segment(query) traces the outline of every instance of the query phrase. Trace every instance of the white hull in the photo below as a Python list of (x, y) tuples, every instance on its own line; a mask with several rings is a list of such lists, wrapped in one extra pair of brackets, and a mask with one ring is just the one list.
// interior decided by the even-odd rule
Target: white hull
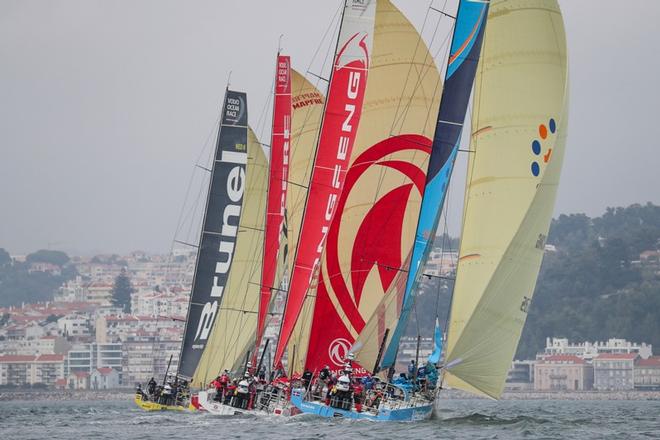
[(266, 416), (274, 415), (279, 416), (292, 416), (292, 412), (297, 413), (292, 405), (287, 401), (279, 401), (270, 405), (266, 408), (260, 409), (244, 409), (232, 407), (213, 400), (215, 391), (200, 391), (198, 394), (198, 400), (201, 408), (211, 414), (221, 416), (243, 415)]

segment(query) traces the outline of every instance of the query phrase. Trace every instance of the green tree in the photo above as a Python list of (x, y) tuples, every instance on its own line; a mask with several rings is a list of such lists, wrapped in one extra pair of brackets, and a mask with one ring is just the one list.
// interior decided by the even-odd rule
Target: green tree
[(70, 260), (67, 254), (63, 252), (54, 250), (43, 250), (43, 249), (27, 255), (26, 260), (29, 263), (37, 262), (48, 263), (56, 265), (61, 267), (66, 265)]
[(134, 291), (130, 279), (125, 270), (122, 269), (121, 273), (116, 277), (112, 291), (112, 302), (114, 306), (121, 307), (126, 312), (130, 312), (131, 306), (131, 295)]

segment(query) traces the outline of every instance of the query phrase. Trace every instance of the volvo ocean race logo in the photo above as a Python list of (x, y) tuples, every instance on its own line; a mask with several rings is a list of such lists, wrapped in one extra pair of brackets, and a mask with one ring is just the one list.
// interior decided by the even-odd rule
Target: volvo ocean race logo
[(346, 360), (346, 357), (349, 351), (351, 344), (349, 341), (343, 338), (337, 338), (330, 343), (328, 350), (328, 356), (332, 363), (338, 366), (343, 366)]

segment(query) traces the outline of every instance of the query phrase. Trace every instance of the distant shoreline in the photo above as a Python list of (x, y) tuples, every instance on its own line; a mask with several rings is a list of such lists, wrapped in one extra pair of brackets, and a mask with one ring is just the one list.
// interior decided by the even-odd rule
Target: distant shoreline
[[(660, 400), (660, 391), (505, 391), (502, 396), (501, 400), (591, 400), (595, 401), (610, 400)], [(440, 400), (445, 399), (449, 400), (454, 399), (462, 399), (479, 398), (464, 392), (456, 390), (443, 390), (439, 398)]]
[[(18, 390), (0, 391), (0, 402), (6, 401), (131, 401), (135, 392), (130, 389), (114, 389), (109, 390)], [(629, 400), (660, 400), (660, 391), (610, 391), (606, 392), (596, 391), (570, 392), (512, 391), (504, 392), (501, 400), (618, 400), (622, 401)], [(473, 399), (477, 397), (455, 390), (443, 390), (438, 400)]]

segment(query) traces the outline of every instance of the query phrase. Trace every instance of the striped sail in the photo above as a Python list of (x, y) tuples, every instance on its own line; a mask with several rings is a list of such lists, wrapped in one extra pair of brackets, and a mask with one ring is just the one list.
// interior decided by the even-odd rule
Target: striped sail
[[(321, 263), (321, 270), (305, 367), (313, 372), (327, 364), (333, 370), (342, 366), (349, 348), (377, 308), (386, 291), (392, 290), (402, 294), (404, 285), (396, 284), (397, 269), (403, 266), (410, 256), (421, 198), (441, 89), (439, 72), (420, 35), (400, 11), (387, 0), (379, 0), (377, 5), (372, 59), (360, 126), (343, 192), (337, 203), (337, 213), (330, 229)], [(379, 316), (379, 323), (390, 326), (396, 319), (395, 315)]]
[(376, 0), (347, 0), (345, 4), (329, 86), (313, 168), (304, 208), (298, 246), (295, 251), (286, 306), (274, 359), (275, 365), (279, 365), (302, 309), (309, 286), (316, 273), (327, 234), (335, 212), (337, 201), (341, 194), (351, 153), (360, 121), (369, 65)]
[(471, 93), (485, 29), (488, 3), (461, 0), (458, 7), (444, 85), (433, 144), (431, 157), (427, 173), (422, 206), (415, 235), (415, 243), (409, 267), (405, 293), (399, 319), (383, 357), (381, 368), (387, 368), (394, 365), (401, 337), (406, 328), (414, 300), (413, 298), (426, 260), (433, 244), (453, 167), (459, 146), (467, 108)]
[(566, 44), (562, 17), (556, 0), (492, 0), (481, 60), (477, 75), (472, 124), (472, 137), (464, 213), (459, 262), (448, 331), (445, 385), (494, 398), (501, 395), (529, 308), (541, 262), (554, 204), (566, 141), (568, 90)]
[(257, 316), (260, 293), (260, 282), (262, 263), (267, 183), (268, 185), (268, 162), (261, 146), (251, 129), (247, 131), (247, 165), (244, 177), (236, 176), (230, 183), (233, 189), (244, 188), (244, 194), (240, 222), (236, 225), (237, 237), (233, 253), (233, 262), (221, 303), (217, 311), (217, 316), (206, 347), (196, 368), (191, 384), (202, 387), (215, 377), (224, 369), (229, 369), (235, 372), (245, 361), (245, 354), (254, 346), (257, 324)]

